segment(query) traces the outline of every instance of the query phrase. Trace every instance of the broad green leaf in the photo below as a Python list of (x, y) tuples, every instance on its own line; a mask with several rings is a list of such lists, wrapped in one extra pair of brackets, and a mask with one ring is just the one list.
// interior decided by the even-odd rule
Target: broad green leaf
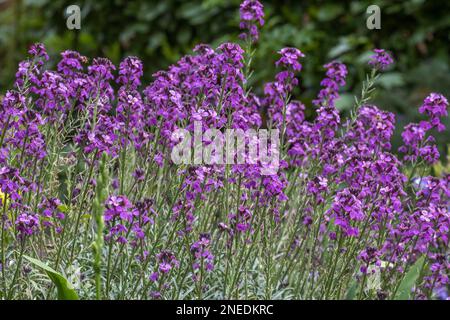
[(417, 260), (407, 273), (402, 280), (394, 297), (394, 300), (406, 300), (410, 299), (411, 295), (411, 291), (413, 287), (416, 283), (420, 275), (423, 264), (424, 264), (425, 256), (423, 256)]
[(38, 260), (28, 256), (24, 255), (26, 259), (35, 265), (43, 269), (51, 280), (57, 287), (58, 297), (59, 300), (79, 300), (79, 298), (71, 283), (63, 276), (50, 267)]

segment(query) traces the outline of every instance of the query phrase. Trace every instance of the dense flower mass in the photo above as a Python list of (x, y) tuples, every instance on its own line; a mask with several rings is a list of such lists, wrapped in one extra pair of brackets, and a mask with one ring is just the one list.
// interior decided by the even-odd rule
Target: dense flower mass
[[(285, 47), (278, 52), (276, 62), (279, 72), (257, 92), (248, 87), (252, 59), (251, 44), (257, 40), (264, 21), (263, 5), (257, 0), (245, 0), (240, 7), (241, 27), (246, 44), (225, 43), (218, 46), (200, 45), (166, 70), (155, 73), (151, 84), (143, 85), (144, 64), (136, 57), (125, 58), (117, 67), (107, 58), (88, 59), (76, 51), (64, 51), (55, 70), (45, 70), (45, 63), (49, 58), (42, 44), (33, 45), (29, 51), (30, 57), (19, 64), (15, 86), (4, 94), (0, 104), (0, 212), (1, 216), (0, 299), (56, 297), (56, 290), (42, 280), (42, 272), (29, 256), (42, 261), (72, 280), (81, 272), (84, 279), (72, 293), (84, 298), (137, 299), (275, 299), (437, 299), (448, 298), (449, 274), (450, 172), (435, 173), (430, 167), (441, 159), (432, 132), (445, 130), (443, 118), (448, 116), (448, 100), (440, 93), (430, 93), (419, 108), (423, 121), (406, 125), (401, 135), (403, 141), (397, 155), (391, 144), (396, 122), (394, 114), (372, 104), (369, 95), (380, 72), (393, 63), (391, 54), (378, 48), (368, 64), (369, 71), (362, 95), (356, 98), (349, 117), (336, 109), (336, 102), (346, 84), (347, 66), (337, 60), (326, 63), (320, 90), (313, 101), (303, 101), (296, 94), (305, 54), (297, 48)], [(261, 133), (263, 129), (277, 129), (279, 141), (270, 137), (270, 144), (279, 146), (267, 153), (279, 156), (279, 166), (256, 160), (249, 143), (241, 150), (235, 150), (229, 162), (202, 163), (203, 150), (226, 138), (220, 135), (228, 129)], [(191, 148), (188, 163), (176, 164), (171, 156), (181, 140)], [(216, 137), (206, 137), (210, 129), (216, 129)], [(247, 143), (255, 136), (247, 135), (242, 139)], [(183, 136), (173, 133), (182, 128)], [(225, 156), (217, 151), (215, 159)], [(256, 153), (264, 153), (259, 144)]]

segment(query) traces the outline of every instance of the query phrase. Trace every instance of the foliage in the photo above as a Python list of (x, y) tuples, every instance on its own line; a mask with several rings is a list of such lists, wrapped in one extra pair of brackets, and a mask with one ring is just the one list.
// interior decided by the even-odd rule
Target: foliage
[(63, 300), (79, 300), (78, 296), (73, 288), (73, 285), (69, 283), (69, 281), (62, 275), (54, 270), (50, 267), (38, 260), (27, 256), (23, 256), (33, 264), (44, 270), (48, 276), (50, 278), (57, 288), (58, 295), (58, 299)]

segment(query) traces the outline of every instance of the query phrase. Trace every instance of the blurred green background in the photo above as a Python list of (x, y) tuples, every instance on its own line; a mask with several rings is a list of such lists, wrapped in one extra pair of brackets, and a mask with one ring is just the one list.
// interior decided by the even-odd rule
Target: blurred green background
[[(368, 0), (330, 1), (262, 1), (265, 7), (266, 19), (258, 46), (255, 61), (255, 73), (252, 80), (254, 89), (261, 92), (263, 82), (272, 80), (275, 73), (274, 63), (277, 57), (276, 51), (285, 46), (296, 46), (306, 54), (300, 85), (294, 95), (306, 104), (309, 116), (313, 115), (312, 100), (320, 88), (319, 82), (323, 76), (323, 64), (336, 58), (347, 64), (349, 71), (346, 92), (338, 102), (338, 107), (346, 112), (353, 102), (352, 94), (359, 92), (362, 78), (367, 70), (366, 63), (371, 50), (375, 47), (385, 48), (393, 53), (396, 64), (381, 77), (375, 103), (382, 108), (396, 113), (398, 124), (393, 147), (399, 146), (401, 128), (409, 122), (421, 119), (417, 109), (427, 94), (432, 91), (440, 92), (450, 98), (450, 1), (435, 0), (383, 1)], [(18, 62), (26, 56), (26, 49), (31, 43), (39, 41), (45, 44), (52, 58), (51, 64), (58, 62), (58, 52), (68, 49), (77, 50), (88, 57), (105, 56), (117, 64), (126, 55), (138, 55), (144, 62), (146, 80), (151, 81), (152, 72), (166, 68), (182, 56), (191, 52), (193, 46), (199, 43), (209, 43), (215, 46), (224, 41), (236, 41), (239, 33), (239, 0), (167, 0), (163, 1), (99, 0), (72, 1), (58, 0), (0, 0), (0, 93), (4, 93), (11, 85)], [(66, 26), (65, 8), (74, 3), (82, 8), (81, 30), (68, 30)], [(366, 29), (367, 7), (373, 3), (381, 7), (381, 30), (370, 30)], [(436, 135), (443, 158), (450, 140), (449, 130)], [(444, 121), (450, 129), (449, 118)]]

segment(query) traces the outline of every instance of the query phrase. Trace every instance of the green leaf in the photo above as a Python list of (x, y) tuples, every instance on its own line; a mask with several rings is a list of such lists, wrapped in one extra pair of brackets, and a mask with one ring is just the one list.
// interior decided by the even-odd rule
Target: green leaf
[(63, 204), (59, 205), (57, 208), (60, 212), (64, 213), (68, 213), (69, 211), (69, 207), (67, 205)]
[(354, 278), (354, 279), (351, 284), (351, 285), (348, 289), (346, 293), (345, 299), (348, 300), (354, 300), (355, 298), (358, 286), (358, 281), (357, 283), (356, 278)]
[(28, 256), (24, 255), (25, 260), (26, 259), (35, 265), (43, 269), (51, 280), (57, 287), (58, 297), (59, 300), (79, 300), (79, 298), (71, 283), (63, 276), (50, 267), (38, 260)]
[(425, 256), (423, 256), (417, 260), (407, 273), (402, 280), (394, 297), (394, 300), (406, 300), (410, 299), (411, 295), (411, 291), (418, 279), (422, 270), (423, 264), (424, 266)]

